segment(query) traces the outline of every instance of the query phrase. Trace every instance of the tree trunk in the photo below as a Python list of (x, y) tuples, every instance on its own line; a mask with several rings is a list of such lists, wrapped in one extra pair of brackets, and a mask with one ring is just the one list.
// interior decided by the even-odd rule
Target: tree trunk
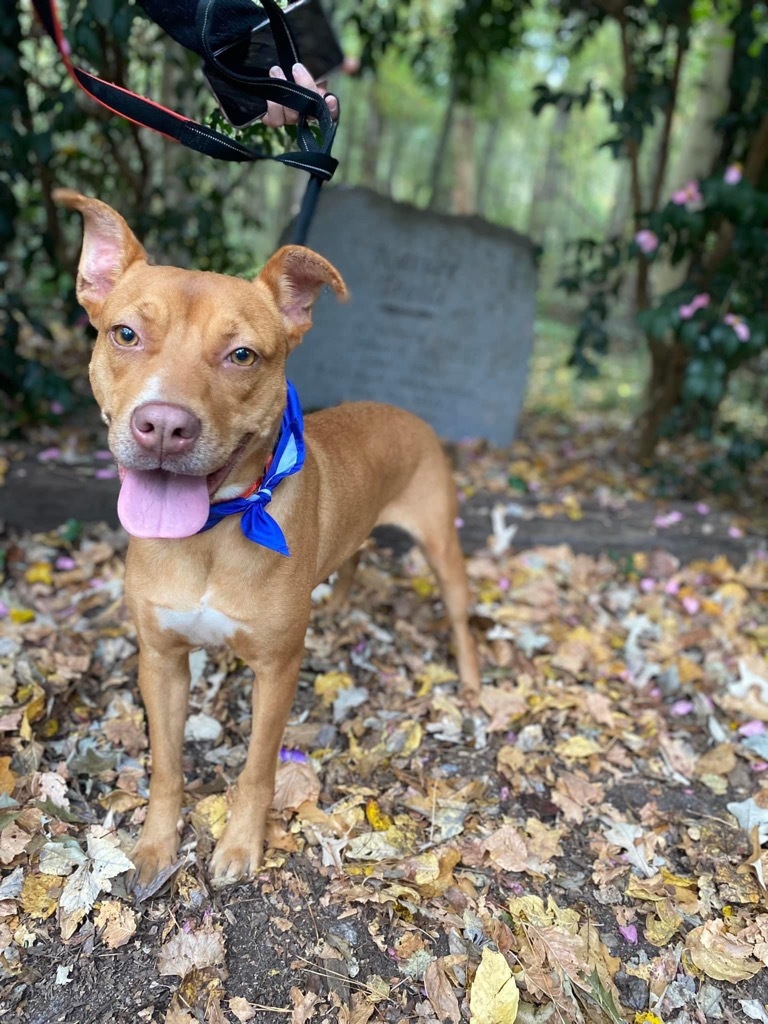
[(436, 146), (434, 151), (429, 183), (429, 199), (426, 207), (431, 210), (445, 209), (446, 205), (443, 191), (444, 170), (447, 160), (457, 94), (456, 83), (452, 78), (449, 93)]
[(366, 106), (367, 115), (364, 122), (361, 170), (361, 182), (365, 187), (376, 188), (377, 170), (380, 154), (381, 114), (378, 99), (377, 81), (371, 77)]
[[(717, 159), (722, 138), (715, 130), (715, 122), (728, 107), (728, 83), (733, 57), (732, 34), (723, 26), (712, 20), (705, 28), (707, 50), (705, 63), (697, 88), (697, 102), (692, 121), (685, 128), (684, 145), (669, 174), (669, 185), (673, 188), (680, 187), (690, 180), (704, 177), (710, 174)], [(655, 294), (664, 294), (680, 286), (688, 274), (688, 265), (684, 262), (674, 266), (665, 261), (658, 261), (653, 264), (652, 277)]]
[(451, 206), (453, 214), (470, 215), (476, 212), (475, 120), (472, 110), (469, 106), (461, 105), (456, 113), (453, 152), (452, 198)]
[(637, 454), (642, 463), (648, 462), (653, 456), (663, 422), (670, 413), (680, 402), (689, 353), (676, 339), (672, 338), (669, 342), (649, 341), (651, 360), (651, 372), (646, 391), (645, 409), (637, 423), (639, 434), (637, 442)]
[(502, 136), (503, 124), (501, 116), (497, 116), (488, 124), (487, 143), (481, 151), (477, 173), (477, 181), (475, 199), (476, 211), (483, 216), (488, 217), (488, 187), (490, 179), (490, 171), (495, 165), (500, 140)]
[(389, 152), (383, 178), (381, 182), (381, 190), (391, 198), (396, 198), (394, 186), (398, 175), (409, 132), (408, 126), (399, 120), (389, 120), (391, 138)]

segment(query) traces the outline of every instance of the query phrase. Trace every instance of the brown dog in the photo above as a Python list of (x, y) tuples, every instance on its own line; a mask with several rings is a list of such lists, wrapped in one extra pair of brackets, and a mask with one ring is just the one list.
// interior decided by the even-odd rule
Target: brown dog
[(311, 306), (325, 283), (343, 300), (347, 290), (338, 272), (323, 258), (304, 247), (285, 246), (272, 257), (254, 282), (214, 274), (153, 265), (122, 217), (102, 202), (60, 189), (56, 201), (81, 212), (85, 227), (76, 291), (98, 334), (90, 368), (91, 385), (109, 429), (109, 443), (123, 480), (118, 511), (131, 536), (126, 567), (126, 598), (140, 641), (139, 684), (148, 717), (152, 757), (151, 793), (146, 823), (132, 855), (140, 884), (145, 884), (176, 857), (183, 792), (182, 749), (190, 678), (188, 654), (195, 647), (226, 642), (253, 671), (253, 725), (247, 759), (238, 782), (227, 827), (214, 852), (213, 876), (223, 882), (245, 877), (260, 866), (279, 746), (295, 693), (314, 587), (350, 559), (376, 524), (395, 524), (407, 530), (421, 545), (438, 578), (452, 626), (463, 694), (472, 700), (480, 689), (477, 656), (467, 623), (468, 587), (455, 527), (456, 499), (450, 471), (435, 433), (422, 420), (397, 408), (371, 403), (347, 404), (308, 416), (305, 426), (306, 456), (303, 468), (279, 482), (269, 508), (290, 546), (289, 558), (244, 536), (239, 515), (229, 515), (201, 533), (210, 505), (250, 493), (270, 464), (286, 406), (285, 359), (311, 325)]

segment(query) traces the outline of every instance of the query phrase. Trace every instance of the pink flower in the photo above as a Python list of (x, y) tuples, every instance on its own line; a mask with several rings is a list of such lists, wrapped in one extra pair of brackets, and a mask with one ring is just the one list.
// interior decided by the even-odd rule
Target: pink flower
[(637, 927), (633, 924), (624, 926), (620, 926), (619, 931), (624, 938), (629, 944), (633, 945), (638, 943), (638, 934)]
[(669, 709), (670, 714), (674, 716), (684, 716), (691, 713), (694, 709), (694, 705), (692, 701), (684, 699), (680, 699), (672, 704)]
[(696, 512), (700, 515), (705, 516), (709, 515), (710, 511), (710, 506), (704, 502), (698, 502), (695, 507)]
[(648, 229), (644, 229), (637, 232), (634, 239), (636, 244), (643, 254), (648, 255), (652, 253), (658, 248), (659, 242), (658, 236), (652, 231)]
[(724, 180), (726, 184), (735, 185), (741, 181), (743, 176), (742, 171), (742, 165), (738, 163), (735, 163), (728, 166), (724, 174)]
[(682, 521), (684, 517), (682, 513), (677, 510), (672, 510), (664, 514), (657, 515), (654, 520), (654, 525), (660, 529), (666, 529)]
[(694, 597), (687, 595), (683, 598), (682, 604), (685, 610), (689, 615), (694, 615), (700, 609), (700, 602)]
[(688, 320), (692, 318), (698, 310), (708, 307), (711, 301), (708, 293), (700, 293), (693, 298), (690, 303), (681, 305), (678, 310), (679, 315), (681, 320)]
[(749, 720), (741, 725), (738, 729), (738, 733), (742, 736), (751, 737), (764, 733), (766, 730), (765, 724), (759, 720)]
[(724, 322), (732, 328), (738, 339), (742, 342), (748, 342), (751, 336), (751, 332), (749, 327), (742, 317), (729, 313), (724, 316)]
[(671, 202), (677, 205), (685, 205), (686, 207), (698, 204), (702, 202), (702, 197), (697, 180), (691, 180), (681, 189), (674, 192), (671, 197)]

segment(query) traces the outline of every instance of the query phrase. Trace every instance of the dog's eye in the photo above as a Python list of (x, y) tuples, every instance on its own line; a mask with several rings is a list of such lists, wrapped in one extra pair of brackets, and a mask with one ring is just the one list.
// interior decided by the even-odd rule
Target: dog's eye
[(118, 325), (112, 329), (111, 334), (114, 341), (119, 345), (123, 347), (134, 347), (138, 342), (138, 336), (130, 327), (123, 325)]
[(228, 357), (228, 360), (240, 366), (249, 366), (255, 363), (258, 354), (249, 348), (241, 347), (232, 352)]

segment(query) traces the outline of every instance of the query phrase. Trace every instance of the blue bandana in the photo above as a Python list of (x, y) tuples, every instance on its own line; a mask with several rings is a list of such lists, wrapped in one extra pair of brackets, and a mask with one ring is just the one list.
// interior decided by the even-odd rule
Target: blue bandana
[(244, 535), (252, 541), (286, 556), (290, 553), (283, 531), (273, 518), (266, 512), (266, 506), (271, 500), (274, 489), (282, 479), (299, 471), (304, 464), (305, 448), (303, 437), (303, 419), (300, 401), (293, 385), (287, 381), (287, 405), (282, 419), (280, 432), (271, 461), (257, 491), (249, 497), (240, 497), (211, 504), (208, 520), (199, 532), (203, 532), (214, 526), (224, 517), (230, 515), (241, 515), (241, 528)]

